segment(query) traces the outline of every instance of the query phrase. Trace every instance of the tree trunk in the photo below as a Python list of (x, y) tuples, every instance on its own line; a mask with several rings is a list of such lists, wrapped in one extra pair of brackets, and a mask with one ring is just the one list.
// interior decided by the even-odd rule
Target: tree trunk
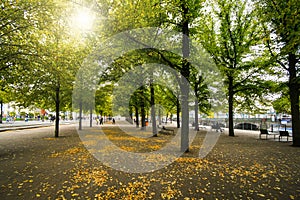
[(141, 94), (141, 100), (140, 98), (141, 102), (140, 101), (141, 109), (141, 121), (142, 119), (141, 126), (142, 124), (141, 129), (142, 130), (146, 130), (146, 125), (145, 118), (146, 114), (145, 110), (144, 95), (143, 89), (142, 87)]
[(157, 137), (157, 133), (156, 120), (155, 103), (154, 93), (155, 91), (154, 92), (153, 80), (150, 80), (151, 84), (150, 82), (150, 85), (151, 101), (150, 99), (151, 103), (151, 113), (152, 129), (153, 137)]
[[(178, 98), (177, 97), (176, 104), (176, 110), (177, 114), (176, 112), (177, 116), (176, 122), (177, 124), (177, 128), (180, 128), (180, 117), (179, 119), (180, 115), (180, 102)], [(171, 119), (172, 121), (172, 118)]]
[(92, 114), (93, 110), (94, 109), (90, 108), (90, 127), (92, 127), (93, 117), (93, 112)]
[(162, 118), (161, 113), (161, 107), (159, 107), (159, 114), (158, 112), (159, 118), (159, 124), (160, 126), (162, 124), (162, 120), (161, 116)]
[(0, 104), (0, 124), (4, 123), (2, 122), (3, 114), (3, 102), (1, 99)]
[[(166, 120), (165, 124), (167, 124), (168, 118), (168, 112), (166, 115)], [(171, 125), (172, 123), (172, 114), (171, 116)]]
[(82, 130), (82, 100), (80, 100), (79, 109), (79, 130)]
[(59, 137), (59, 120), (60, 104), (60, 86), (59, 83), (56, 89), (56, 96), (55, 105), (56, 109), (54, 110), (56, 110), (55, 125), (55, 137)]
[[(190, 76), (189, 67), (189, 63), (186, 59), (190, 56), (190, 52), (189, 33), (189, 10), (186, 3), (184, 2), (183, 1), (181, 5), (183, 13), (182, 20), (182, 32), (183, 36), (182, 41), (182, 48), (183, 60), (181, 72), (182, 77), (180, 78), (182, 79), (181, 84), (181, 92), (182, 96), (181, 101), (182, 124), (181, 133), (181, 151), (184, 152), (188, 152), (189, 150), (189, 111), (188, 106), (189, 90), (189, 86), (186, 80), (189, 80), (189, 74)], [(179, 118), (179, 116), (176, 117)]]
[(295, 55), (294, 54), (290, 54), (288, 55), (289, 67), (289, 75), (290, 73), (289, 80), (289, 91), (291, 107), (292, 123), (293, 142), (293, 146), (300, 146), (300, 126), (299, 99), (299, 86), (297, 83), (297, 73), (296, 66), (297, 60)]
[(197, 98), (197, 94), (196, 96), (195, 105), (195, 123), (194, 121), (195, 125), (195, 130), (198, 131), (199, 129), (199, 121), (198, 117), (199, 107), (198, 109), (199, 105), (198, 106), (199, 103)]
[(233, 94), (234, 96), (233, 87), (233, 79), (232, 77), (228, 77), (229, 82), (228, 89), (228, 103), (229, 107), (228, 110), (229, 126), (229, 136), (234, 136), (233, 118)]
[(188, 85), (187, 85), (183, 83), (182, 86), (181, 111), (182, 117), (181, 115), (182, 120), (181, 137), (181, 151), (184, 152), (188, 152), (189, 150), (189, 116), (188, 101), (189, 89)]
[(136, 124), (137, 129), (139, 126), (139, 111), (137, 106), (135, 106), (135, 110)]
[(129, 114), (131, 122), (132, 125), (133, 123), (133, 115), (132, 106), (130, 106), (129, 110)]

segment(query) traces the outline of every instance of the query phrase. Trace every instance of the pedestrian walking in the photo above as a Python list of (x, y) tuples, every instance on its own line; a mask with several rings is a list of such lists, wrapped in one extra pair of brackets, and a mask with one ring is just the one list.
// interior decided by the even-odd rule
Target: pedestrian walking
[(103, 125), (103, 117), (101, 117), (100, 120), (100, 125)]
[(115, 124), (115, 120), (116, 119), (112, 118), (112, 124)]

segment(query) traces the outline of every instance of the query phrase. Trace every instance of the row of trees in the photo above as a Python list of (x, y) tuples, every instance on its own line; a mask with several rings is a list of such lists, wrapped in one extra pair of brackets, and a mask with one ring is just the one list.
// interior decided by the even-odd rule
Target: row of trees
[[(6, 1), (1, 4), (0, 44), (1, 46), (0, 68), (1, 72), (1, 102), (15, 101), (20, 107), (28, 107), (33, 105), (36, 107), (56, 111), (56, 117), (59, 116), (59, 111), (71, 110), (72, 94), (72, 89), (76, 73), (83, 59), (89, 50), (90, 40), (83, 41), (81, 32), (75, 32), (70, 25), (70, 19), (75, 9), (69, 2), (51, 1)], [(59, 133), (59, 118), (57, 117), (55, 132), (56, 138)]]
[[(123, 31), (129, 28), (155, 26), (179, 31), (200, 43), (211, 57), (223, 76), (228, 104), (229, 122), (229, 135), (234, 137), (233, 120), (233, 109), (252, 111), (257, 111), (261, 105), (266, 105), (276, 99), (270, 95), (278, 92), (283, 96), (279, 97), (285, 100), (287, 93), (282, 91), (288, 91), (293, 122), (293, 144), (299, 146), (299, 70), (299, 38), (297, 32), (299, 28), (299, 6), (296, 1), (267, 0), (255, 1), (235, 1), (227, 0), (203, 1), (187, 0), (185, 1), (171, 1), (131, 2), (114, 8), (112, 13), (115, 24), (114, 30)], [(181, 61), (181, 67), (176, 63), (172, 62), (168, 56), (160, 56), (169, 60), (168, 64), (178, 71), (192, 83), (191, 76), (192, 67)], [(182, 58), (189, 57), (189, 43), (182, 38)], [(182, 125), (187, 117), (182, 112)]]
[[(26, 1), (2, 3), (0, 31), (1, 37), (0, 61), (1, 79), (1, 102), (14, 100), (26, 107), (33, 103), (42, 108), (55, 108), (58, 116), (59, 111), (65, 109), (72, 109), (71, 104), (72, 89), (77, 72), (83, 60), (92, 50), (96, 43), (119, 33), (137, 28), (154, 27), (182, 33), (176, 40), (181, 42), (175, 47), (180, 49), (177, 54), (161, 49), (152, 49), (147, 45), (140, 49), (123, 55), (114, 61), (100, 77), (99, 82), (103, 87), (96, 92), (96, 108), (98, 112), (105, 112), (111, 108), (107, 106), (112, 100), (111, 93), (115, 85), (126, 72), (132, 70), (135, 66), (150, 63), (157, 63), (167, 65), (176, 70), (179, 84), (177, 89), (180, 94), (181, 102), (172, 91), (151, 82), (151, 75), (147, 87), (139, 87), (130, 100), (130, 106), (134, 113), (140, 113), (144, 124), (145, 109), (159, 103), (165, 107), (169, 112), (181, 112), (182, 121), (182, 151), (188, 150), (188, 128), (189, 118), (188, 113), (190, 90), (195, 92), (196, 99), (194, 104), (196, 109), (206, 113), (211, 106), (208, 82), (213, 82), (208, 74), (204, 76), (198, 70), (211, 66), (216, 66), (221, 77), (214, 82), (224, 83), (224, 91), (227, 104), (221, 109), (228, 109), (229, 119), (229, 135), (234, 137), (233, 120), (233, 110), (238, 109), (251, 112), (259, 110), (259, 105), (265, 105), (274, 101), (270, 94), (280, 94), (279, 100), (275, 101), (275, 107), (280, 104), (281, 97), (285, 102), (287, 94), (291, 109), (293, 129), (293, 145), (300, 146), (299, 97), (299, 6), (296, 0), (263, 0), (251, 1), (215, 0), (211, 1), (191, 0), (182, 0), (108, 1), (100, 0), (90, 2), (78, 1), (76, 4), (68, 1), (62, 3), (53, 1)], [(74, 35), (68, 25), (67, 19), (72, 15), (72, 6), (81, 6), (89, 5), (93, 6), (92, 11), (98, 15), (99, 22), (92, 33), (87, 33)], [(191, 42), (195, 45), (201, 45), (203, 49), (197, 62), (191, 58), (194, 52)], [(192, 88), (189, 88), (182, 78), (187, 79)], [(152, 117), (155, 116), (156, 109), (152, 109)], [(57, 121), (56, 136), (58, 136), (58, 119)], [(170, 46), (174, 43), (170, 40)], [(144, 41), (135, 41), (139, 43)]]

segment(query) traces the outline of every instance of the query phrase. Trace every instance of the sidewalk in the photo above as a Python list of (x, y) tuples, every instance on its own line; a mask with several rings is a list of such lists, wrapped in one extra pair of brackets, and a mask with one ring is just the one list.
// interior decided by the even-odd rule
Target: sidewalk
[[(0, 124), (0, 132), (12, 130), (17, 130), (26, 129), (35, 128), (51, 126), (55, 124), (54, 122), (50, 122), (49, 120), (45, 121), (27, 121), (29, 122), (22, 121), (8, 122), (4, 121), (2, 122), (4, 123)], [(60, 124), (67, 124), (74, 123), (74, 121), (60, 121)]]

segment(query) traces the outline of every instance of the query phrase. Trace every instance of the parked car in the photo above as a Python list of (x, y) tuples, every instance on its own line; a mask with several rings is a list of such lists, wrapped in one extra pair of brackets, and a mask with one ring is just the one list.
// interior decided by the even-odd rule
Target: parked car
[(257, 130), (259, 129), (257, 125), (256, 124), (248, 123), (238, 123), (240, 124), (236, 124), (234, 127), (234, 129), (238, 129), (249, 130)]

